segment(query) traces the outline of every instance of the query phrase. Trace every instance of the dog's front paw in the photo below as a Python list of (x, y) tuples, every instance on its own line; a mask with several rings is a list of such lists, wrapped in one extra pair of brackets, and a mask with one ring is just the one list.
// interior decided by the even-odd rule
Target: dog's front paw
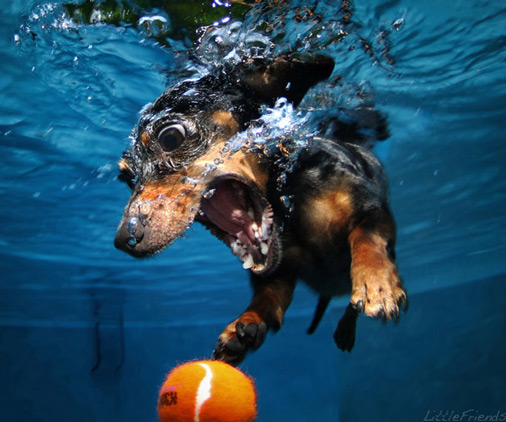
[(367, 316), (381, 318), (387, 320), (392, 319), (396, 320), (399, 316), (399, 309), (407, 310), (407, 297), (402, 287), (402, 284), (395, 264), (387, 258), (381, 256), (368, 262), (359, 264), (353, 266), (351, 271), (353, 287), (350, 303), (359, 313), (364, 312)]
[(233, 322), (229, 324), (220, 336), (217, 342), (213, 355), (213, 359), (221, 360), (234, 365), (238, 365), (245, 357), (249, 350), (256, 350), (263, 344), (267, 331), (267, 325), (255, 312), (246, 312)]

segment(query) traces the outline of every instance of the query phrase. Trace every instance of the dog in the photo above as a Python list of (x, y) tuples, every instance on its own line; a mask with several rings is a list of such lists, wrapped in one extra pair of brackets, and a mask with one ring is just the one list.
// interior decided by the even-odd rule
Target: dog
[[(406, 304), (406, 296), (395, 262), (395, 224), (389, 208), (387, 178), (377, 158), (361, 142), (360, 121), (353, 123), (336, 120), (325, 126), (325, 136), (316, 136), (308, 146), (294, 150), (288, 141), (273, 151), (246, 145), (234, 150), (232, 140), (260, 117), (262, 107), (273, 106), (281, 96), (297, 107), (310, 88), (332, 75), (334, 60), (322, 55), (304, 56), (287, 54), (270, 60), (248, 59), (230, 68), (224, 67), (199, 78), (177, 83), (144, 109), (133, 135), (133, 146), (124, 153), (119, 165), (119, 178), (131, 187), (132, 193), (115, 238), (115, 246), (135, 257), (153, 256), (183, 234), (194, 221), (201, 223), (227, 245), (249, 271), (253, 294), (250, 304), (244, 312), (224, 329), (217, 342), (213, 357), (236, 365), (242, 361), (248, 352), (261, 346), (268, 331), (279, 331), (299, 278), (320, 294), (320, 298), (308, 332), (314, 332), (331, 298), (351, 291), (350, 302), (333, 336), (339, 349), (351, 351), (354, 344), (357, 317), (360, 313), (385, 320), (396, 319)], [(289, 213), (282, 198), (292, 198)], [(292, 159), (290, 170), (283, 164)]]

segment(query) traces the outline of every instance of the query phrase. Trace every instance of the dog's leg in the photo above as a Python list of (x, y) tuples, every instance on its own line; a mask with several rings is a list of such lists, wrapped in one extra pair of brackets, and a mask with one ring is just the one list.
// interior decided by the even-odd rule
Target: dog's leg
[(313, 334), (321, 321), (322, 318), (330, 302), (331, 298), (321, 295), (318, 301), (317, 307), (314, 314), (313, 319), (310, 326), (307, 331), (309, 335)]
[(280, 330), (284, 314), (291, 302), (295, 285), (295, 276), (291, 275), (280, 276), (273, 278), (262, 278), (252, 273), (251, 280), (254, 292), (252, 300), (249, 306), (241, 316), (227, 326), (219, 338), (213, 355), (214, 359), (222, 360), (235, 365), (239, 364), (244, 358), (248, 350), (256, 350), (262, 345), (268, 330)]
[(343, 316), (339, 322), (333, 337), (336, 344), (339, 349), (346, 351), (351, 352), (355, 342), (356, 330), (356, 326), (357, 320), (359, 313), (351, 303), (347, 307)]
[(404, 308), (406, 304), (406, 297), (394, 260), (395, 224), (388, 210), (377, 210), (366, 215), (350, 234), (349, 238), (352, 260), (351, 268), (352, 292), (350, 303), (359, 313), (364, 312), (367, 316), (385, 319), (397, 319), (399, 314), (399, 307)]

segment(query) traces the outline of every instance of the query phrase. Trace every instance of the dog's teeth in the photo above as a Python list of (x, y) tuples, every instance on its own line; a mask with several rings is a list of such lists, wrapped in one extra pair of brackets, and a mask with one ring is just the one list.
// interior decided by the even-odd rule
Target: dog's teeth
[(253, 270), (256, 271), (260, 271), (264, 269), (265, 269), (265, 265), (260, 263), (261, 264), (257, 264), (252, 267)]
[(273, 219), (264, 212), (264, 213), (262, 216), (262, 222), (261, 226), (262, 228), (262, 234), (265, 235), (265, 234), (270, 228), (273, 222)]
[(235, 256), (240, 256), (242, 250), (242, 246), (239, 242), (235, 242), (231, 244), (232, 252)]
[(269, 250), (269, 247), (267, 243), (265, 242), (261, 242), (260, 244), (260, 248), (261, 252), (263, 255), (267, 255)]
[(238, 239), (236, 239), (235, 242), (232, 243), (232, 249), (233, 251), (237, 251), (237, 256), (240, 256), (242, 260), (243, 259), (244, 259), (247, 253), (248, 247), (247, 245), (242, 242)]
[(253, 267), (254, 263), (253, 258), (251, 254), (248, 254), (246, 259), (243, 263), (243, 268), (245, 269), (249, 269)]
[(261, 229), (261, 236), (262, 240), (267, 240), (269, 237), (269, 228), (270, 226), (266, 224), (262, 224)]

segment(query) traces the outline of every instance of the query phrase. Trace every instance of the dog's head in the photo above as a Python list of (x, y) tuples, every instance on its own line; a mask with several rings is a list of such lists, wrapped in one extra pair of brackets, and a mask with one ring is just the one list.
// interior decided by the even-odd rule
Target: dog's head
[(278, 232), (272, 207), (267, 198), (268, 166), (264, 157), (245, 148), (230, 153), (227, 140), (246, 128), (251, 120), (259, 117), (259, 110), (262, 105), (272, 105), (277, 98), (284, 97), (297, 105), (311, 86), (329, 77), (334, 65), (332, 60), (323, 56), (306, 57), (282, 56), (267, 63), (254, 61), (245, 62), (232, 69), (224, 69), (196, 80), (184, 81), (167, 90), (151, 105), (144, 110), (134, 134), (134, 142), (131, 149), (125, 152), (119, 164), (121, 180), (127, 183), (133, 191), (117, 233), (115, 243), (117, 247), (136, 257), (150, 256), (161, 250), (182, 234), (196, 220), (206, 225), (212, 233), (225, 242), (243, 262), (243, 266), (257, 273), (266, 273), (276, 266), (280, 256)]

